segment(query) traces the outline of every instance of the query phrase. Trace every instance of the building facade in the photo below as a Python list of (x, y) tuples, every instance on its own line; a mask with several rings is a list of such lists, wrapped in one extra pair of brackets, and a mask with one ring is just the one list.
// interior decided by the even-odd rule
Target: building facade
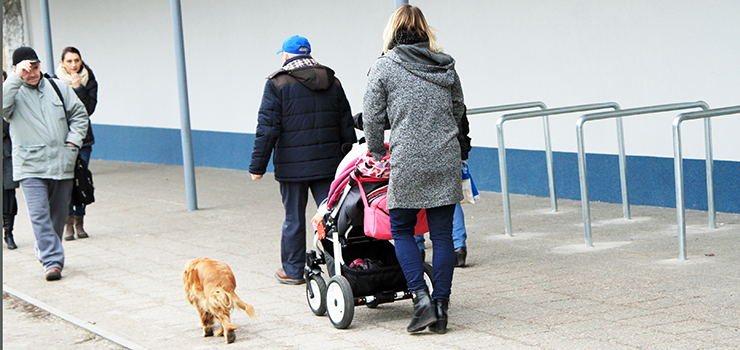
[[(410, 2), (422, 9), (446, 51), (455, 57), (468, 109), (542, 100), (549, 108), (616, 101), (623, 109), (682, 102), (704, 101), (712, 108), (740, 105), (740, 25), (740, 2), (728, 0), (666, 0), (546, 1), (473, 0), (461, 2), (427, 0)], [(297, 33), (310, 39), (315, 59), (337, 71), (354, 112), (360, 112), (368, 69), (382, 50), (382, 31), (396, 3), (390, 0), (362, 1), (351, 0), (211, 1), (182, 0), (182, 7), (190, 109), (195, 165), (247, 170), (265, 78), (282, 64), (276, 52), (284, 39)], [(99, 103), (92, 120), (97, 142), (92, 157), (98, 159), (173, 164), (182, 164), (179, 109), (172, 20), (169, 2), (134, 0), (104, 1), (70, 0), (49, 2), (55, 60), (66, 45), (78, 47), (99, 81)], [(672, 121), (681, 111), (623, 118), (629, 190), (632, 205), (675, 206)], [(506, 123), (506, 141), (510, 192), (548, 197), (542, 121), (537, 119)], [(740, 116), (713, 118), (716, 210), (740, 213)], [(621, 202), (614, 119), (585, 124), (590, 200)], [(576, 150), (576, 113), (550, 117), (556, 186), (559, 198), (580, 199)], [(477, 184), (481, 190), (500, 191), (497, 149), (496, 122), (502, 113), (470, 115), (472, 145), (470, 166)], [(684, 123), (684, 146), (687, 208), (706, 210), (706, 182), (704, 166), (704, 134), (702, 122)], [(39, 0), (22, 0), (25, 44), (34, 47), (42, 58), (46, 57)]]

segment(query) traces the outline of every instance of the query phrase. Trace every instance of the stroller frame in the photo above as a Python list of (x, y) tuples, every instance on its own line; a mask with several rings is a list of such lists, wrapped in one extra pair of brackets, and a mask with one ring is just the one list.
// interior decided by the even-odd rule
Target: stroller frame
[[(368, 236), (355, 234), (363, 228), (350, 225), (345, 232), (340, 232), (337, 222), (341, 208), (353, 186), (362, 186), (358, 182), (350, 178), (339, 198), (329, 212), (325, 213), (322, 222), (314, 237), (313, 242), (316, 249), (307, 251), (304, 275), (306, 282), (306, 295), (309, 306), (315, 315), (322, 316), (327, 313), (332, 324), (339, 329), (344, 329), (349, 327), (354, 316), (354, 307), (364, 305), (370, 308), (375, 308), (381, 304), (394, 302), (398, 300), (410, 299), (414, 296), (408, 289), (401, 269), (396, 260), (394, 265), (381, 268), (386, 270), (381, 277), (389, 276), (392, 281), (387, 283), (397, 287), (390, 290), (378, 290), (371, 288), (372, 292), (365, 295), (355, 295), (353, 288), (358, 289), (358, 283), (368, 281), (361, 279), (368, 277), (349, 275), (350, 269), (345, 265), (344, 252), (354, 245), (363, 245), (381, 247), (388, 249), (383, 242), (391, 246), (390, 242), (376, 239)], [(432, 269), (431, 265), (424, 263), (425, 279), (430, 291), (433, 287), (432, 280)], [(321, 264), (326, 264), (330, 278), (327, 284), (322, 276)], [(328, 252), (322, 242), (330, 241), (332, 253)], [(323, 239), (319, 233), (323, 228), (325, 233)], [(403, 289), (398, 284), (402, 280)], [(395, 251), (392, 251), (393, 257), (395, 260)], [(367, 273), (373, 273), (372, 270), (366, 270)]]

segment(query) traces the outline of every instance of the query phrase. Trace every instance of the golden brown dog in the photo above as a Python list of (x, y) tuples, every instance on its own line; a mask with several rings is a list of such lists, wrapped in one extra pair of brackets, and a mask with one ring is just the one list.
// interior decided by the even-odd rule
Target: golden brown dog
[(235, 339), (235, 331), (238, 327), (230, 322), (230, 311), (234, 309), (234, 305), (245, 311), (251, 318), (255, 317), (254, 307), (243, 301), (235, 294), (236, 280), (229, 266), (222, 262), (206, 258), (199, 258), (187, 262), (182, 275), (183, 285), (188, 302), (197, 308), (200, 315), (201, 323), (204, 330), (204, 337), (213, 336), (214, 318), (219, 320), (220, 328), (215, 336), (226, 336), (226, 343), (232, 343)]

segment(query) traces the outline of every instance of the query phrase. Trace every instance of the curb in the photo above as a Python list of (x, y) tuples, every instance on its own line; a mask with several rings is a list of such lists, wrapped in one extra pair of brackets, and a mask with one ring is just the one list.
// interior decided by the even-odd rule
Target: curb
[(62, 311), (14, 289), (3, 284), (3, 291), (26, 302), (46, 311), (64, 320), (113, 342), (128, 349), (135, 350), (146, 350), (146, 348), (134, 343), (94, 325), (66, 313)]

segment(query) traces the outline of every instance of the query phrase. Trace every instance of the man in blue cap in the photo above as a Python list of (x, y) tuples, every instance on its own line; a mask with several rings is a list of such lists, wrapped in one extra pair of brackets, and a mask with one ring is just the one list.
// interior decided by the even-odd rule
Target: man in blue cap
[(306, 206), (310, 189), (317, 206), (326, 198), (337, 167), (343, 158), (342, 145), (356, 143), (356, 138), (350, 108), (340, 81), (335, 77), (332, 69), (321, 65), (311, 57), (311, 45), (306, 38), (296, 35), (285, 40), (278, 54), (282, 54), (283, 66), (267, 78), (258, 117), (258, 123), (249, 171), (253, 180), (261, 180), (273, 152), (274, 176), (279, 183), (285, 214), (282, 230), (281, 247), (282, 266), (276, 272), (276, 277), (280, 283), (295, 285), (305, 283), (304, 276), (306, 241)]

